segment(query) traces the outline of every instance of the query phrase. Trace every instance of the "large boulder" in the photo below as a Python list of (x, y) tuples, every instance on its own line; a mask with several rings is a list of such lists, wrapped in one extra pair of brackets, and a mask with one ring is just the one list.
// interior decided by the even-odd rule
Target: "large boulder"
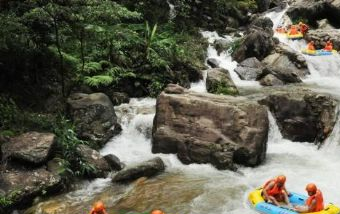
[(76, 125), (76, 129), (79, 137), (86, 140), (93, 142), (95, 147), (101, 146), (107, 142), (110, 138), (117, 134), (121, 132), (121, 126), (117, 123), (117, 119), (112, 103), (106, 94), (100, 93), (87, 94), (81, 93), (76, 93), (69, 96), (67, 101), (69, 108), (69, 114)]
[(44, 195), (58, 191), (62, 190), (60, 187), (62, 183), (61, 178), (57, 175), (51, 173), (42, 168), (39, 169), (29, 170), (30, 171), (22, 170), (6, 170), (0, 174), (0, 197), (10, 203), (0, 203), (0, 207), (7, 209), (14, 207), (17, 209), (25, 206), (32, 202), (35, 197), (39, 195)]
[(241, 62), (246, 59), (251, 57), (255, 57), (260, 60), (264, 59), (267, 55), (269, 55), (274, 48), (275, 44), (272, 33), (270, 33), (264, 29), (260, 28), (252, 28), (248, 33), (243, 39), (243, 41), (240, 46), (236, 49), (232, 55), (234, 59), (238, 62)]
[(28, 165), (39, 165), (43, 164), (47, 161), (51, 154), (51, 152), (56, 142), (56, 136), (51, 133), (28, 132), (13, 138), (9, 142), (2, 145), (2, 152), (4, 158), (8, 158), (19, 161)]
[(306, 39), (309, 41), (314, 41), (315, 43), (316, 48), (320, 49), (324, 47), (327, 41), (332, 41), (334, 49), (339, 50), (340, 48), (340, 31), (334, 30), (310, 30), (306, 35)]
[(327, 2), (323, 0), (303, 0), (301, 1), (297, 1), (292, 4), (287, 11), (288, 16), (293, 20), (298, 20), (302, 18), (308, 20), (308, 22), (314, 25), (316, 25), (316, 21), (327, 16), (326, 12)]
[(281, 67), (289, 69), (293, 71), (301, 78), (302, 78), (309, 74), (307, 63), (305, 58), (302, 54), (298, 53), (288, 46), (283, 44), (279, 44), (275, 49), (275, 53), (273, 53), (267, 56), (262, 62), (266, 65), (277, 67)]
[(293, 3), (289, 9), (288, 9), (287, 13), (291, 18), (293, 20), (298, 20), (302, 18), (303, 19), (308, 20), (309, 23), (315, 26), (317, 26), (317, 21), (325, 18), (329, 20), (333, 25), (338, 26), (340, 25), (339, 14), (340, 16), (340, 1), (338, 0), (301, 0)]
[(157, 157), (155, 158), (142, 163), (135, 166), (129, 167), (119, 172), (113, 177), (112, 181), (115, 182), (126, 182), (130, 181), (135, 180), (141, 177), (151, 177), (165, 170), (165, 166), (164, 163), (161, 158)]
[(317, 94), (308, 90), (301, 90), (297, 92), (275, 92), (259, 102), (268, 106), (276, 119), (278, 125), (283, 137), (293, 141), (304, 142), (322, 142), (328, 135), (332, 131), (335, 124), (336, 116), (336, 108), (337, 104), (335, 100), (329, 96)]
[(85, 145), (80, 145), (77, 147), (77, 151), (81, 158), (84, 163), (90, 165), (94, 168), (94, 172), (89, 172), (88, 176), (96, 178), (101, 177), (106, 177), (111, 170), (111, 168), (109, 164), (104, 157), (100, 155), (100, 153), (96, 151)]
[(257, 58), (253, 57), (251, 57), (241, 62), (235, 70), (235, 71), (242, 80), (256, 80), (257, 76), (261, 74), (263, 70), (264, 66)]
[(217, 94), (234, 95), (238, 94), (238, 92), (237, 88), (232, 80), (230, 75), (228, 71), (222, 68), (217, 68), (213, 69), (209, 69), (207, 72), (206, 86), (208, 92)]
[(211, 94), (203, 94), (186, 91), (181, 94), (169, 94), (164, 92), (157, 98), (156, 112), (153, 128), (152, 151), (155, 153), (177, 153), (178, 158), (185, 164), (194, 163), (211, 163), (219, 169), (234, 169), (233, 163), (237, 163), (249, 166), (255, 166), (261, 163), (265, 158), (266, 146), (268, 130), (268, 118), (266, 108), (244, 98), (228, 96), (219, 96)]
[(262, 16), (260, 16), (256, 18), (252, 21), (251, 26), (254, 27), (263, 29), (269, 33), (269, 34), (273, 34), (273, 33), (272, 29), (274, 24), (273, 25), (273, 21), (270, 18)]

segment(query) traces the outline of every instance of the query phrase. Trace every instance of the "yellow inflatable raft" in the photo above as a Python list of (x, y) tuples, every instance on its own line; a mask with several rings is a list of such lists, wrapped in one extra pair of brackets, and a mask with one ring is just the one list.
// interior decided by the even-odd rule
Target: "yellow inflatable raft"
[[(261, 197), (262, 188), (258, 188), (250, 193), (248, 197), (248, 200), (251, 206), (257, 211), (264, 214), (298, 214), (297, 212), (288, 208), (280, 207), (274, 205), (269, 203), (265, 202), (262, 196)], [(290, 192), (289, 198), (290, 202), (294, 205), (304, 205), (306, 200), (307, 200), (307, 196), (302, 195)], [(317, 212), (309, 213), (305, 213), (308, 214), (339, 214), (340, 212), (340, 208), (332, 204), (330, 204), (326, 206), (324, 210)]]

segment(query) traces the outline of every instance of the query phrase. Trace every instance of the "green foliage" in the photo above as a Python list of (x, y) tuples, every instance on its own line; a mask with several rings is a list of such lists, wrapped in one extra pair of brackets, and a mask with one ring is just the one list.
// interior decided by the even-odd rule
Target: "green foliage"
[(77, 147), (82, 144), (87, 144), (87, 142), (78, 139), (76, 134), (74, 130), (75, 129), (73, 124), (62, 116), (59, 116), (56, 120), (53, 128), (54, 132), (57, 136), (59, 155), (63, 160), (62, 163), (63, 165), (62, 170), (72, 174), (76, 176), (80, 176), (91, 173), (96, 170), (93, 167), (82, 160), (77, 151)]
[[(5, 136), (13, 136), (28, 131), (44, 131), (56, 133), (57, 138), (58, 152), (60, 157), (62, 157), (65, 161), (63, 162), (65, 170), (77, 176), (84, 175), (84, 173), (89, 173), (93, 171), (93, 167), (84, 162), (78, 154), (76, 150), (77, 146), (81, 144), (86, 144), (87, 142), (78, 139), (73, 124), (62, 116), (56, 117), (52, 115), (40, 114), (20, 110), (12, 99), (3, 97), (0, 97), (0, 135)], [(6, 203), (7, 198), (3, 198), (3, 203)]]
[[(118, 87), (128, 79), (137, 79), (145, 81), (141, 84), (154, 93), (168, 83), (176, 81), (167, 73), (178, 68), (178, 64), (185, 63), (198, 67), (203, 66), (206, 45), (200, 35), (178, 31), (177, 25), (171, 22), (167, 23), (155, 24), (154, 19), (150, 24), (142, 19), (148, 12), (140, 9), (146, 5), (142, 6), (134, 1), (129, 2), (134, 6), (129, 9), (112, 0), (72, 0), (68, 1), (48, 0), (27, 0), (17, 3), (7, 11), (0, 13), (0, 18), (5, 21), (0, 23), (0, 48), (0, 62), (4, 69), (4, 79), (20, 84), (24, 82), (32, 83), (25, 87), (33, 85), (38, 88), (42, 85), (55, 85), (56, 81), (62, 84), (62, 88), (71, 82), (81, 82), (93, 87), (109, 86), (114, 88)], [(186, 1), (182, 1), (183, 6), (180, 10), (190, 9)], [(143, 76), (150, 76), (158, 80), (145, 80)], [(44, 90), (32, 89), (31, 95), (37, 91), (43, 94)], [(147, 1), (147, 8), (153, 6), (151, 1)], [(1, 84), (0, 86), (9, 89), (10, 85)], [(13, 91), (18, 88), (13, 85)]]
[(92, 87), (97, 87), (101, 85), (106, 86), (110, 85), (113, 81), (114, 80), (112, 76), (106, 75), (98, 75), (90, 77), (86, 76), (84, 82), (84, 83)]
[(234, 52), (240, 47), (244, 40), (243, 38), (238, 38), (240, 39), (235, 39), (234, 41), (229, 44), (228, 45), (228, 52), (232, 53)]
[(208, 91), (210, 91), (215, 94), (231, 95), (236, 96), (234, 95), (238, 95), (238, 90), (234, 87), (229, 86), (227, 82), (223, 81), (217, 83), (211, 86), (213, 87)]
[(12, 191), (5, 195), (1, 195), (0, 198), (0, 207), (6, 207), (10, 206), (14, 203), (15, 199), (20, 193), (21, 192), (17, 190), (13, 190), (15, 191)]

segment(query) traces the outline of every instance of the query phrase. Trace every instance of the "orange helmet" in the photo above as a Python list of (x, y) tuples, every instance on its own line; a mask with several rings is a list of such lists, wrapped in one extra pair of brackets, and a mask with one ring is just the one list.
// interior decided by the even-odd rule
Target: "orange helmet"
[(309, 183), (306, 187), (306, 191), (309, 192), (315, 193), (317, 190), (317, 188), (315, 184), (313, 183)]
[(105, 210), (105, 207), (103, 202), (99, 201), (95, 203), (94, 206), (94, 211), (97, 212), (101, 212)]
[(153, 214), (164, 214), (164, 212), (160, 210), (154, 210), (150, 213)]
[(278, 183), (284, 184), (286, 180), (286, 177), (283, 175), (281, 175), (277, 177), (276, 180)]

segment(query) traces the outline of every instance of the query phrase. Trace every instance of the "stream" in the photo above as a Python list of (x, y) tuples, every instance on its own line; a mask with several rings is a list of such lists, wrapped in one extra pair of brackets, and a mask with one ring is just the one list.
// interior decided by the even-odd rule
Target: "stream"
[[(110, 179), (97, 179), (80, 183), (74, 191), (49, 198), (26, 210), (23, 214), (65, 214), (88, 213), (93, 203), (98, 200), (102, 200), (106, 205), (109, 214), (124, 213), (146, 213), (153, 209), (162, 209), (168, 214), (253, 214), (258, 213), (251, 209), (247, 203), (247, 194), (255, 188), (262, 185), (269, 179), (279, 174), (284, 174), (288, 177), (286, 186), (289, 191), (304, 193), (305, 184), (315, 182), (323, 193), (325, 202), (330, 202), (340, 205), (340, 184), (335, 178), (340, 176), (340, 122), (337, 122), (333, 132), (323, 147), (319, 150), (314, 144), (299, 142), (292, 142), (283, 138), (273, 117), (269, 113), (270, 129), (266, 162), (255, 168), (244, 167), (240, 166), (237, 172), (225, 170), (220, 171), (208, 164), (199, 164), (183, 165), (174, 154), (151, 154), (151, 132), (155, 110), (156, 99), (148, 98), (142, 99), (131, 99), (129, 103), (114, 107), (123, 129), (122, 133), (110, 140), (100, 152), (104, 155), (112, 153), (128, 166), (158, 156), (162, 158), (166, 166), (166, 172), (148, 180), (140, 179), (130, 185), (119, 185), (111, 183)], [(331, 94), (340, 100), (340, 55), (318, 57), (305, 56), (311, 73), (304, 81), (304, 86), (317, 91)], [(234, 71), (237, 65), (232, 59), (229, 52), (222, 52), (219, 56), (212, 45), (208, 46), (208, 58), (216, 58), (220, 63), (220, 67), (228, 69), (235, 84), (242, 90), (261, 90), (261, 86), (256, 81), (242, 81)], [(298, 52), (307, 45), (304, 40), (292, 41), (275, 34), (280, 40)], [(197, 83), (192, 83), (191, 90), (203, 93), (206, 92), (205, 82), (207, 71), (205, 71), (203, 80)], [(281, 21), (286, 10), (279, 12), (272, 12), (265, 15), (272, 19), (276, 28)], [(201, 32), (211, 45), (217, 38), (232, 39), (228, 37), (221, 37), (214, 32)]]

